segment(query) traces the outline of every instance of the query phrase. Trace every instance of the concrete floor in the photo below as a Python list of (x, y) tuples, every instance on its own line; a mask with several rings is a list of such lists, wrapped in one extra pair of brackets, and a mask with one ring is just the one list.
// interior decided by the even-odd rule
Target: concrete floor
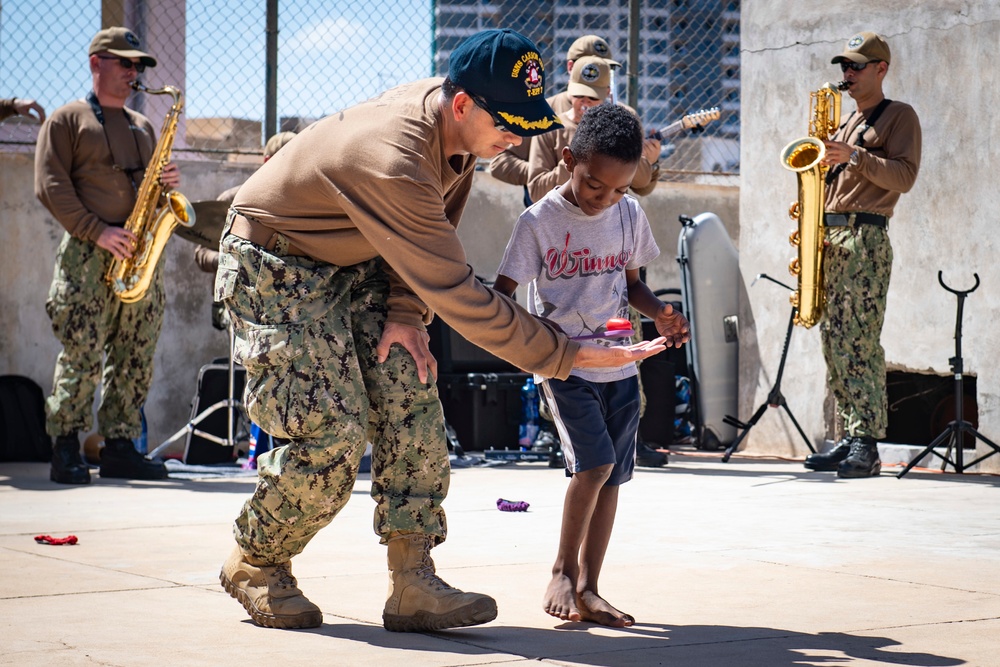
[[(724, 465), (714, 453), (673, 454), (667, 468), (638, 470), (636, 478), (622, 489), (618, 521), (603, 571), (601, 592), (615, 605), (635, 615), (638, 624), (625, 630), (561, 622), (543, 613), (540, 603), (555, 551), (566, 479), (543, 463), (454, 469), (448, 512), (450, 539), (433, 553), (441, 575), (453, 585), (494, 595), (499, 605), (499, 618), (488, 625), (438, 633), (394, 634), (381, 629), (381, 614), (386, 587), (385, 551), (372, 532), (368, 477), (359, 480), (353, 501), (293, 564), (301, 587), (325, 611), (323, 627), (303, 632), (258, 628), (217, 583), (219, 567), (232, 547), (231, 520), (253, 488), (254, 479), (201, 476), (150, 483), (95, 479), (85, 488), (50, 484), (47, 464), (0, 464), (0, 646), (2, 665), (405, 665), (409, 667), (475, 665), (705, 666), (880, 665), (1000, 665), (1000, 477), (912, 471), (900, 481), (889, 468), (877, 479), (839, 480), (831, 473), (809, 473), (797, 462), (736, 456)], [(79, 537), (76, 546), (38, 545), (32, 538), (38, 534)], [(527, 513), (502, 513), (494, 505), (498, 497), (531, 503)]]

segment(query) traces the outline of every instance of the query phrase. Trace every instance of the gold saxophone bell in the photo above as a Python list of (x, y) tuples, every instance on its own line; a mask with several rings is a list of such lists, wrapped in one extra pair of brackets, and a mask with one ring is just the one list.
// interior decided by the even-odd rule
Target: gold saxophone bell
[(810, 94), (810, 113), (809, 136), (790, 142), (781, 152), (781, 162), (785, 168), (796, 173), (798, 178), (798, 199), (789, 207), (789, 217), (798, 223), (797, 228), (789, 237), (790, 244), (797, 248), (798, 254), (789, 267), (790, 274), (798, 277), (798, 287), (791, 297), (790, 302), (796, 309), (795, 324), (808, 328), (816, 324), (820, 318), (826, 301), (822, 269), (825, 244), (823, 219), (825, 198), (825, 179), (828, 168), (821, 164), (826, 152), (824, 141), (836, 131), (840, 121), (841, 90), (846, 89), (846, 81), (835, 84), (828, 83)]
[(158, 141), (137, 194), (136, 202), (124, 228), (133, 233), (137, 239), (131, 258), (113, 259), (105, 275), (105, 281), (123, 303), (135, 303), (143, 298), (151, 285), (155, 270), (170, 235), (178, 225), (192, 227), (195, 221), (195, 211), (186, 197), (177, 191), (166, 191), (160, 180), (165, 167), (169, 161), (183, 103), (183, 94), (173, 85), (152, 91), (136, 81), (130, 85), (136, 90), (150, 94), (170, 94), (174, 102), (165, 118)]

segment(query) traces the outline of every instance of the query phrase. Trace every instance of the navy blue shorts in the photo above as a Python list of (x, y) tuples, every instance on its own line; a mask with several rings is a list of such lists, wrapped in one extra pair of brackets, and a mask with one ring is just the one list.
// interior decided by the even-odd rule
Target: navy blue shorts
[(631, 479), (634, 470), (640, 407), (638, 380), (637, 376), (611, 382), (594, 382), (571, 376), (565, 380), (549, 379), (540, 385), (550, 408), (558, 432), (568, 475), (610, 464), (615, 466), (606, 485), (619, 485)]

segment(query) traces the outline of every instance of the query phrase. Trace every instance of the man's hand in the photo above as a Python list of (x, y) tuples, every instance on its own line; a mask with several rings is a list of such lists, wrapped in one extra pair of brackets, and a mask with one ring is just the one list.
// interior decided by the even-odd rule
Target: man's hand
[(642, 149), (642, 156), (651, 164), (658, 162), (661, 152), (661, 142), (654, 138), (647, 137), (643, 140)]
[(680, 313), (674, 311), (671, 305), (665, 303), (656, 315), (654, 322), (657, 330), (664, 338), (666, 347), (679, 347), (690, 340), (690, 329), (688, 320)]
[(428, 346), (429, 336), (427, 332), (414, 327), (391, 322), (387, 322), (384, 329), (376, 350), (378, 363), (383, 363), (387, 358), (392, 344), (398, 344), (408, 351), (414, 360), (420, 382), (426, 384), (428, 380), (428, 367), (435, 379), (438, 374), (438, 365)]
[(180, 184), (180, 173), (179, 169), (175, 163), (171, 162), (164, 166), (160, 179), (163, 186), (169, 189), (176, 189)]
[(116, 259), (120, 260), (132, 257), (135, 249), (137, 239), (133, 233), (121, 227), (108, 226), (101, 234), (96, 243), (100, 247), (110, 252)]
[(830, 166), (848, 162), (853, 151), (854, 147), (844, 142), (824, 141), (826, 148), (826, 152), (822, 162), (823, 165)]
[[(44, 108), (33, 99), (20, 98), (16, 98), (13, 106), (16, 112), (20, 115), (37, 119), (40, 123), (45, 121), (46, 115)], [(33, 115), (31, 112), (35, 112)]]
[(627, 346), (621, 346), (607, 347), (593, 343), (582, 343), (574, 361), (574, 368), (606, 368), (622, 366), (658, 354), (666, 349), (665, 338), (661, 337), (649, 341), (645, 341)]

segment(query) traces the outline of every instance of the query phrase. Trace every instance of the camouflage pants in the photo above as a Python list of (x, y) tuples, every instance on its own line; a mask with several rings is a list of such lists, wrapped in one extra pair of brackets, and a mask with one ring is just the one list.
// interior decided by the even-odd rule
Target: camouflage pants
[(231, 235), (224, 235), (215, 298), (224, 301), (235, 327), (235, 357), (246, 369), (245, 405), (252, 420), (270, 434), (292, 441), (258, 458), (259, 477), (255, 493), (245, 504), (235, 523), (234, 536), (244, 551), (267, 562), (283, 562), (301, 552), (316, 533), (330, 523), (350, 498), (367, 442), (372, 442), (371, 494), (376, 503), (374, 529), (384, 543), (393, 532), (430, 534), (438, 543), (446, 537), (446, 520), (441, 504), (449, 490), (450, 472), (442, 409), (434, 383), (420, 384), (412, 357), (400, 345), (394, 345), (385, 363), (377, 364), (376, 349), (386, 317), (388, 281), (379, 259), (345, 267), (285, 254), (288, 242), (281, 236), (272, 252)]
[(887, 422), (886, 373), (884, 350), (880, 343), (893, 256), (887, 230), (871, 225), (862, 225), (855, 228), (843, 227), (827, 228), (826, 236), (830, 243), (824, 255), (824, 281), (827, 297), (826, 314), (820, 326), (823, 351), (828, 371), (830, 389), (836, 399), (838, 412), (843, 421), (845, 432), (850, 436), (885, 437)]
[(141, 434), (140, 409), (146, 400), (153, 374), (153, 358), (163, 319), (164, 297), (162, 266), (157, 267), (150, 289), (141, 301), (131, 304), (124, 304), (103, 281), (113, 255), (90, 242), (77, 239), (65, 233), (58, 250), (56, 264), (46, 306), (55, 336), (64, 346), (56, 361), (52, 393), (46, 401), (46, 430), (52, 436), (91, 430), (93, 397), (100, 379), (102, 396), (98, 414), (99, 429), (106, 438), (135, 438)]

